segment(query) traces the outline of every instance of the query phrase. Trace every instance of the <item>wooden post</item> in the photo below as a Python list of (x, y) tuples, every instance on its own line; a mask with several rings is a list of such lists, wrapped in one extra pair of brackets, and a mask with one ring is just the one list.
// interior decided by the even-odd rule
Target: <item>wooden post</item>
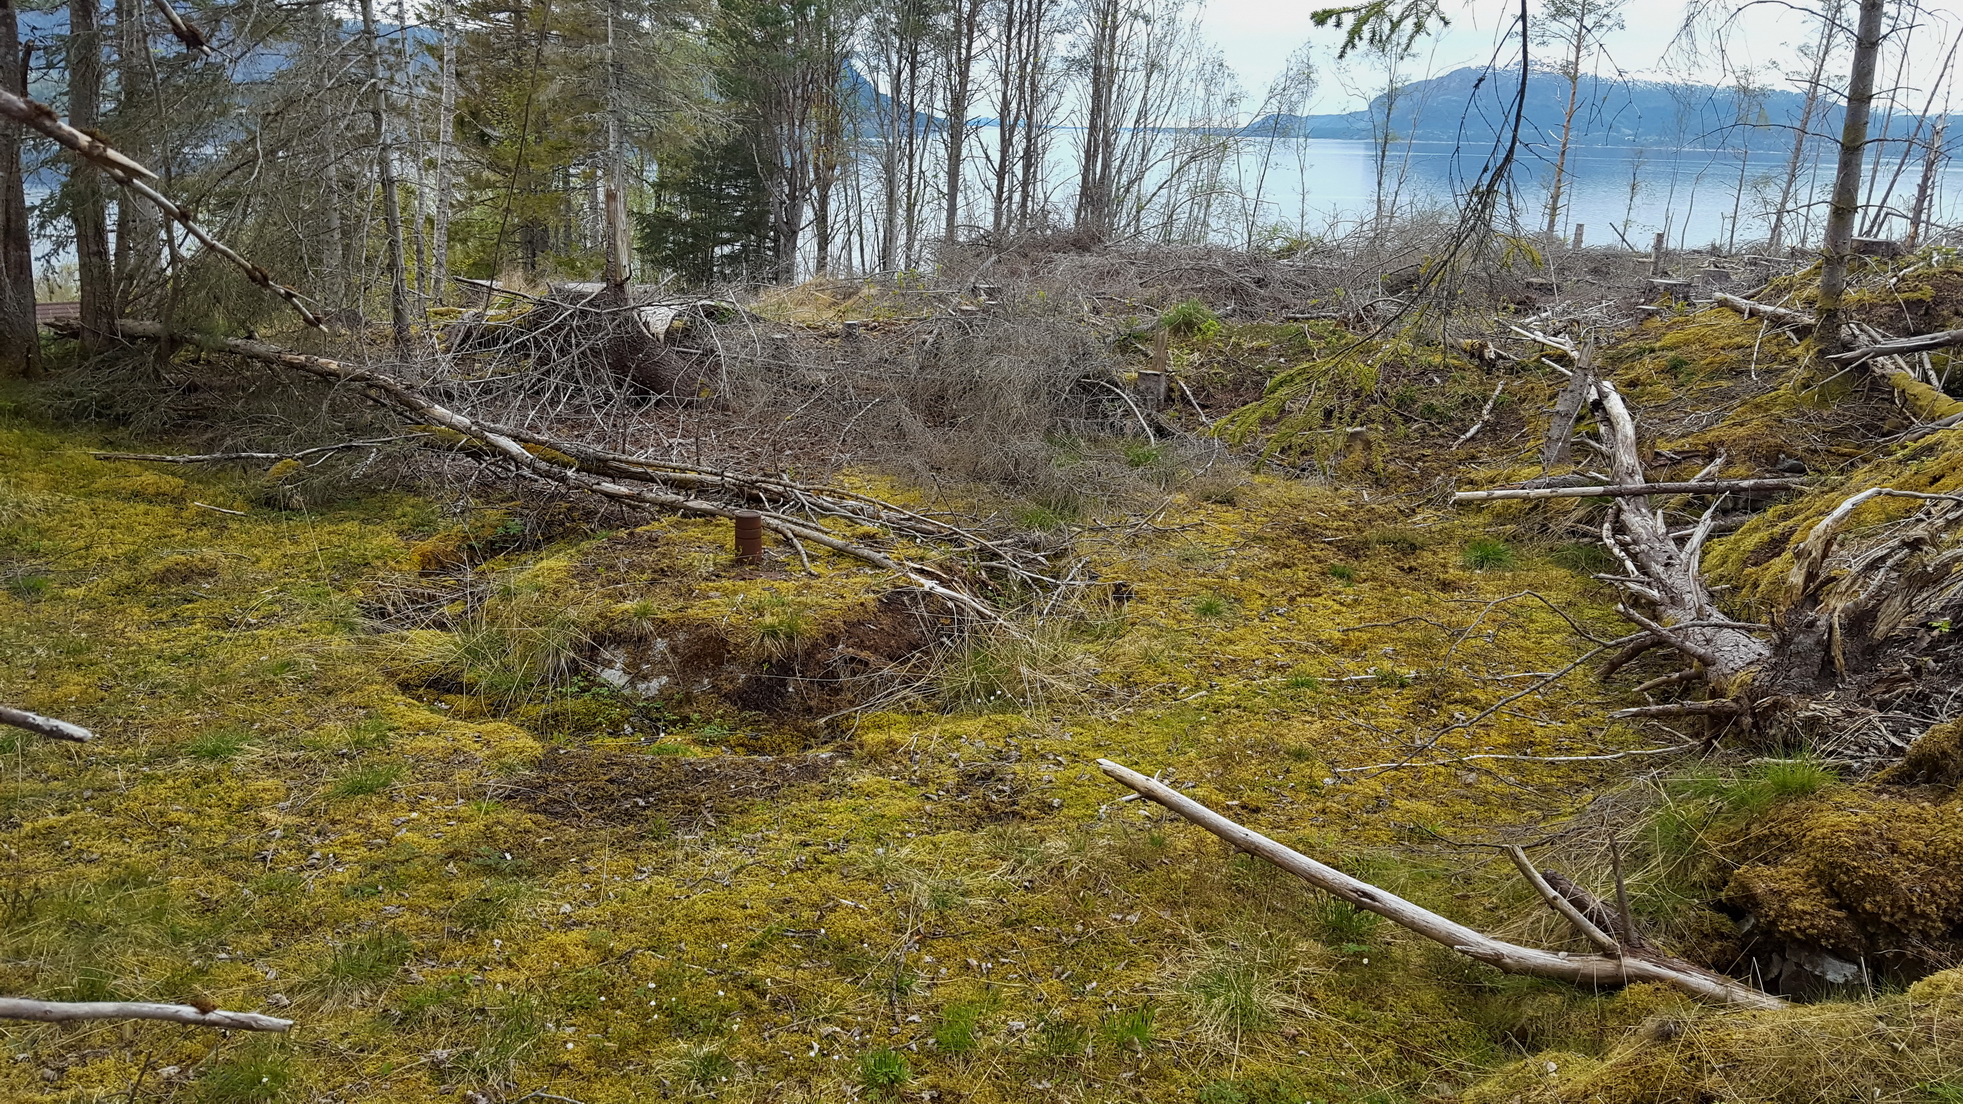
[(1585, 224), (1579, 223), (1574, 225), (1572, 240), (1570, 248), (1577, 251), (1582, 248), (1584, 240)]
[(1660, 276), (1664, 270), (1665, 246), (1665, 232), (1659, 231), (1654, 235), (1650, 271), (1651, 277)]

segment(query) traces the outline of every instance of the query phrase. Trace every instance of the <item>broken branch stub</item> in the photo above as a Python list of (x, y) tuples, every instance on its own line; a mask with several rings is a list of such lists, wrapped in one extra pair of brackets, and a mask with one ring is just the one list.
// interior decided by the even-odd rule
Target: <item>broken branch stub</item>
[(1706, 1002), (1763, 1010), (1786, 1007), (1784, 999), (1676, 959), (1626, 949), (1621, 957), (1598, 954), (1567, 954), (1501, 941), (1422, 907), (1378, 887), (1345, 874), (1232, 821), (1163, 784), (1107, 759), (1098, 759), (1098, 765), (1109, 777), (1213, 834), (1238, 849), (1267, 860), (1318, 889), (1503, 972), (1556, 979), (1584, 985), (1615, 986), (1643, 980), (1664, 983)]

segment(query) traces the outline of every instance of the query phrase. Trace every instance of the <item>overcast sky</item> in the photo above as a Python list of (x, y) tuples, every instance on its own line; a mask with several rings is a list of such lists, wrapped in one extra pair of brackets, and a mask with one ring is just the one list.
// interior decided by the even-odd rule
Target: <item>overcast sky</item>
[[(1330, 69), (1341, 31), (1314, 29), (1308, 14), (1335, 0), (1210, 0), (1201, 26), (1238, 72), (1251, 99), (1257, 100), (1297, 46), (1313, 42), (1322, 78), (1314, 111), (1346, 111), (1362, 106), (1364, 97), (1347, 93)], [(1681, 26), (1687, 0), (1634, 0), (1625, 10), (1626, 29), (1608, 36), (1604, 71), (1621, 70), (1633, 76), (1729, 83), (1725, 62), (1714, 56), (1698, 60), (1667, 56)], [(1732, 68), (1759, 67), (1765, 83), (1782, 88), (1795, 87), (1764, 69), (1796, 67), (1799, 46), (1817, 36), (1817, 22), (1782, 2), (1764, 2), (1745, 7), (1732, 19), (1725, 37), (1726, 58)], [(1455, 12), (1452, 27), (1420, 44), (1417, 77), (1490, 61), (1499, 35), (1508, 30), (1519, 0), (1444, 0), (1448, 12)], [(1909, 83), (1919, 104), (1963, 22), (1963, 0), (1925, 0), (1926, 22), (1914, 37)], [(1952, 77), (1950, 90), (1958, 93), (1952, 109), (1963, 111), (1963, 87)], [(1542, 0), (1528, 0), (1537, 14)]]

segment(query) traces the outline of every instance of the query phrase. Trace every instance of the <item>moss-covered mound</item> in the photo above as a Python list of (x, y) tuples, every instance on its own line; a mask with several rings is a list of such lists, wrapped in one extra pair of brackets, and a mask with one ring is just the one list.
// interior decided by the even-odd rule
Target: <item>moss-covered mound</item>
[(1695, 1101), (1750, 1101), (1768, 1104), (1825, 1104), (1838, 1101), (1873, 1100), (1938, 1104), (1963, 1096), (1963, 969), (1929, 976), (1903, 992), (1866, 1000), (1829, 1003), (1774, 1012), (1730, 1013), (1688, 1005), (1637, 986), (1612, 1003), (1648, 1004), (1654, 1008), (1625, 1039), (1600, 1058), (1576, 1053), (1546, 1053), (1513, 1065), (1462, 1095), (1467, 1104), (1653, 1104)]

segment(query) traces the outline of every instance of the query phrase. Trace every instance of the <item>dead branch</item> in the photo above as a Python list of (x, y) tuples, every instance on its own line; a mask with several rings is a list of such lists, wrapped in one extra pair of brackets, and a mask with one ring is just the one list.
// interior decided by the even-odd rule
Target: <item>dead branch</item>
[(1564, 918), (1586, 939), (1606, 954), (1620, 957), (1623, 949), (1620, 943), (1580, 911), (1566, 895), (1557, 891), (1550, 883), (1550, 879), (1537, 870), (1520, 847), (1511, 844), (1504, 849), (1523, 876), (1550, 907)]
[(1681, 744), (1658, 748), (1632, 749), (1619, 752), (1588, 755), (1551, 756), (1501, 753), (1480, 753), (1424, 762), (1393, 762), (1354, 767), (1334, 768), (1333, 774), (1392, 769), (1436, 767), (1481, 760), (1498, 760), (1549, 763), (1612, 761), (1638, 756), (1668, 754), (1688, 750), (1699, 745), (1693, 744)]
[[(666, 471), (671, 465), (602, 453), (573, 443), (486, 424), (445, 407), (392, 376), (324, 357), (291, 352), (259, 340), (170, 333), (156, 322), (122, 320), (116, 323), (117, 334), (127, 339), (172, 340), (361, 388), (365, 397), (407, 413), (419, 421), (457, 435), (463, 441), (531, 475), (601, 497), (698, 516), (733, 518), (740, 508), (648, 486), (630, 486), (619, 480), (622, 467), (639, 463), (643, 473), (686, 476), (693, 473)], [(997, 624), (1002, 620), (987, 602), (940, 582), (934, 571), (837, 536), (811, 523), (775, 510), (759, 510), (765, 527), (786, 537), (795, 537), (902, 576), (914, 586)], [(597, 472), (579, 461), (581, 454), (612, 465)], [(868, 521), (865, 511), (853, 511), (840, 504), (834, 512)], [(892, 514), (927, 520), (883, 503)], [(779, 480), (776, 486), (794, 489), (794, 484)], [(700, 477), (689, 481), (698, 488), (707, 477)]]
[(1748, 317), (1765, 317), (1785, 324), (1806, 327), (1817, 325), (1817, 319), (1809, 312), (1758, 302), (1722, 292), (1716, 292), (1713, 299), (1718, 303), (1731, 308)]
[(1861, 363), (1874, 358), (1941, 349), (1963, 344), (1963, 329), (1953, 329), (1930, 334), (1889, 340), (1840, 353), (1830, 354), (1827, 359), (1851, 365)]
[(1450, 449), (1455, 450), (1469, 441), (1484, 428), (1504, 388), (1504, 379), (1495, 386), (1494, 391), (1482, 408), (1478, 417), (1473, 426), (1452, 443)]
[(212, 58), (216, 56), (205, 35), (197, 28), (185, 20), (175, 9), (168, 0), (154, 0), (154, 5), (164, 17), (172, 33), (186, 48), (207, 58)]
[(1505, 500), (1534, 500), (1581, 497), (1621, 497), (1666, 494), (1720, 494), (1791, 490), (1803, 486), (1802, 480), (1786, 478), (1767, 478), (1763, 479), (1705, 480), (1687, 482), (1504, 489), (1458, 492), (1452, 498), (1453, 503)]
[(25, 730), (50, 738), (79, 742), (87, 742), (93, 739), (93, 733), (89, 730), (71, 723), (16, 708), (0, 706), (0, 723)]
[(101, 461), (122, 461), (188, 464), (239, 462), (278, 462), (286, 460), (296, 460), (348, 450), (374, 447), (406, 440), (425, 438), (427, 434), (414, 433), (367, 440), (358, 440), (310, 448), (288, 453), (244, 452), (188, 455), (91, 452), (91, 458)]
[(127, 1002), (50, 1002), (24, 998), (0, 997), (0, 1018), (52, 1023), (113, 1019), (118, 1020), (139, 1019), (168, 1021), (202, 1027), (259, 1031), (286, 1032), (293, 1026), (293, 1021), (255, 1013), (200, 1008), (188, 1005)]
[(1889, 488), (1871, 488), (1854, 495), (1840, 503), (1817, 523), (1794, 553), (1794, 564), (1789, 574), (1788, 594), (1796, 597), (1810, 592), (1819, 581), (1840, 529), (1850, 515), (1862, 505), (1878, 497), (1896, 497), (1956, 503), (1963, 503), (1963, 496), (1906, 491)]
[(122, 186), (147, 200), (204, 246), (242, 270), (251, 282), (283, 298), (309, 326), (325, 329), (323, 322), (307, 307), (297, 291), (272, 279), (271, 275), (212, 236), (194, 221), (190, 212), (152, 187), (147, 181), (157, 179), (156, 174), (95, 137), (64, 124), (52, 108), (7, 89), (0, 89), (0, 114), (42, 134), (90, 162)]
[(1321, 890), (1467, 956), (1509, 973), (1551, 978), (1584, 985), (1620, 985), (1637, 981), (1658, 981), (1702, 1000), (1754, 1009), (1783, 1009), (1787, 1002), (1762, 991), (1678, 960), (1658, 955), (1626, 953), (1622, 956), (1564, 954), (1498, 940), (1319, 862), (1220, 815), (1163, 784), (1109, 760), (1099, 759), (1097, 764), (1108, 776), (1245, 852), (1263, 858)]
[(1610, 908), (1607, 904), (1555, 870), (1541, 871), (1549, 886), (1572, 905), (1593, 924), (1609, 935), (1621, 947), (1634, 950), (1651, 950), (1654, 946), (1626, 921), (1619, 910)]

